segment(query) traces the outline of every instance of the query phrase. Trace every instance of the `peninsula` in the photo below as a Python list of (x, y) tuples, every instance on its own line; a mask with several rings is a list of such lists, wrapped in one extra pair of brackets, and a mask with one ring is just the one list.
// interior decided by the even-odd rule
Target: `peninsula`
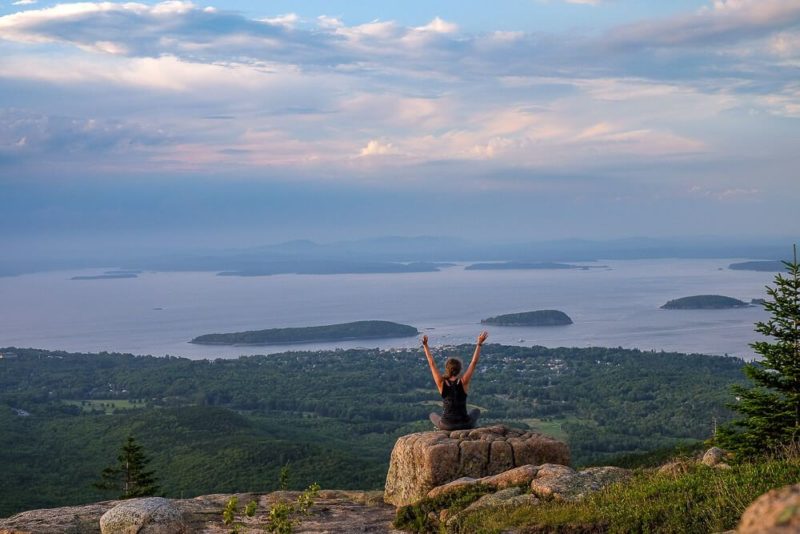
[(730, 297), (718, 295), (697, 295), (671, 300), (662, 306), (661, 309), (676, 309), (680, 310), (699, 309), (727, 309), (734, 308), (747, 307), (750, 305), (740, 300)]
[(574, 323), (569, 316), (563, 312), (558, 310), (538, 310), (534, 311), (508, 314), (488, 318), (481, 321), (482, 324), (502, 326), (562, 326)]
[(412, 326), (386, 321), (371, 320), (321, 326), (278, 328), (230, 333), (212, 334), (201, 335), (192, 339), (189, 343), (212, 345), (256, 345), (301, 343), (375, 339), (406, 337), (419, 335), (418, 330)]

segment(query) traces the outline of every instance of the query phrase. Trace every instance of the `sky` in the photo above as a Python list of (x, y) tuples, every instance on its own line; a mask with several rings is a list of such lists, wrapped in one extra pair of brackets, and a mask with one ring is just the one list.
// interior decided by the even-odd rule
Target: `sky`
[(0, 244), (8, 255), (99, 247), (114, 243), (132, 247), (247, 246), (304, 238), (326, 241), (386, 235), (441, 235), (486, 240), (715, 235), (752, 238), (797, 234), (800, 185), (800, 3), (796, 0), (639, 0), (353, 1), (84, 2), (0, 1)]

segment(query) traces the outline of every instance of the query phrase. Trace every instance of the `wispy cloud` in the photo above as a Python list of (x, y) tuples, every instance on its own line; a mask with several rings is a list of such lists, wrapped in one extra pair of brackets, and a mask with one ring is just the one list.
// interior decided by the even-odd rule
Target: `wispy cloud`
[[(0, 18), (0, 97), (16, 109), (2, 114), (4, 164), (36, 175), (37, 161), (84, 158), (110, 165), (135, 159), (139, 168), (226, 172), (231, 169), (260, 176), (295, 176), (352, 181), (379, 176), (384, 169), (422, 176), (443, 187), (534, 182), (544, 175), (602, 176), (603, 183), (629, 187), (644, 175), (669, 177), (644, 183), (680, 192), (685, 191), (683, 173), (743, 159), (789, 161), (791, 151), (751, 132), (780, 127), (771, 120), (793, 120), (800, 115), (800, 91), (798, 85), (800, 5), (790, 0), (731, 0), (714, 2), (694, 12), (621, 26), (600, 34), (539, 34), (511, 31), (465, 32), (456, 22), (437, 17), (414, 27), (383, 19), (353, 25), (332, 16), (306, 19), (291, 13), (257, 19), (188, 2), (136, 3), (74, 3), (17, 12)], [(707, 173), (703, 180), (725, 181), (725, 172)], [(715, 183), (713, 191), (747, 191), (747, 187), (723, 187)], [(557, 181), (547, 187), (569, 187)], [(65, 90), (74, 100), (65, 103)]]

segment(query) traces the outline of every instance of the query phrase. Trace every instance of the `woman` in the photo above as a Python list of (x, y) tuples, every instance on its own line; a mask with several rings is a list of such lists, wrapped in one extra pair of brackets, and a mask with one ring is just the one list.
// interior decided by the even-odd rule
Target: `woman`
[(443, 414), (430, 413), (430, 419), (439, 430), (453, 430), (474, 428), (481, 411), (476, 408), (467, 413), (466, 399), (472, 377), (479, 359), (482, 345), (488, 337), (488, 333), (484, 331), (479, 335), (474, 353), (470, 364), (463, 376), (459, 376), (462, 368), (462, 361), (457, 358), (449, 358), (445, 365), (445, 376), (441, 375), (434, 361), (428, 346), (428, 339), (426, 334), (422, 339), (423, 348), (436, 385), (443, 399)]

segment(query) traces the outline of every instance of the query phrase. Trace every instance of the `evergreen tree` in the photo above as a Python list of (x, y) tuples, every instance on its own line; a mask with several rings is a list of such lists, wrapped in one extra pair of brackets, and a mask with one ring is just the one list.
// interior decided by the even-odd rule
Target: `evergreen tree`
[(126, 443), (122, 447), (118, 459), (118, 465), (105, 468), (101, 474), (101, 481), (94, 484), (96, 488), (104, 490), (113, 490), (121, 492), (118, 498), (125, 499), (155, 495), (159, 490), (153, 471), (147, 471), (146, 467), (150, 460), (143, 452), (143, 448), (132, 436), (128, 436)]
[(729, 406), (743, 417), (721, 428), (719, 435), (720, 444), (748, 457), (771, 451), (800, 440), (800, 270), (795, 245), (793, 262), (783, 262), (787, 270), (785, 274), (776, 275), (773, 287), (766, 287), (769, 298), (765, 300), (764, 307), (772, 316), (766, 321), (756, 323), (755, 330), (770, 339), (755, 342), (750, 345), (764, 359), (745, 365), (744, 373), (754, 384), (751, 388), (738, 385), (732, 387), (738, 401)]

